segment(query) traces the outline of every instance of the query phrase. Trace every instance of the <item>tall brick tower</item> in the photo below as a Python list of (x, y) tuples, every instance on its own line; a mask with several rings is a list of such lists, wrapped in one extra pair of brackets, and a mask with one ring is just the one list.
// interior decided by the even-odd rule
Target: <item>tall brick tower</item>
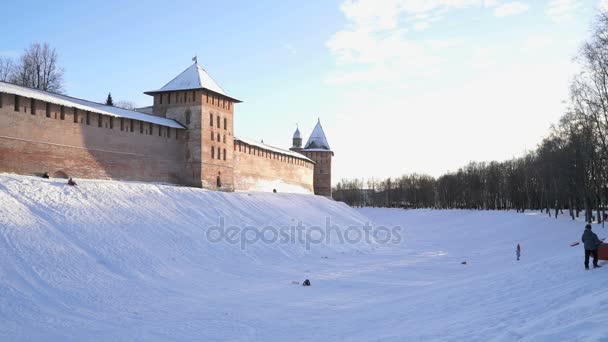
[(234, 189), (233, 161), (234, 129), (234, 104), (242, 102), (237, 99), (228, 95), (195, 60), (193, 64), (160, 89), (144, 93), (155, 97), (151, 114), (176, 120), (186, 127), (186, 146), (185, 153), (186, 167), (182, 178), (189, 180), (190, 185), (210, 189), (230, 191)]
[(302, 154), (311, 159), (315, 162), (313, 181), (314, 191), (316, 195), (331, 197), (332, 193), (331, 176), (332, 158), (334, 154), (329, 145), (319, 119), (308, 140), (303, 149), (301, 146), (302, 139), (298, 128), (294, 134), (292, 150)]

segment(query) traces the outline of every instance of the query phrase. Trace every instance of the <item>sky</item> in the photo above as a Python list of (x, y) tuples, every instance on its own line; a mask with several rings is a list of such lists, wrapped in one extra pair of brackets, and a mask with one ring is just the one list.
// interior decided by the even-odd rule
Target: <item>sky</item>
[(393, 177), (416, 172), (438, 176), (473, 161), (507, 160), (534, 149), (567, 108), (569, 82), (578, 70), (573, 59), (589, 34), (594, 17), (608, 6), (608, 0), (433, 0), (187, 1), (21, 1), (3, 3), (3, 12), (24, 14), (4, 16), (0, 24), (0, 55), (15, 58), (32, 42), (46, 42), (56, 48), (65, 74), (67, 94), (103, 103), (109, 91), (115, 100), (131, 101), (139, 106), (151, 105), (151, 98), (142, 92), (159, 88), (192, 64), (193, 56), (230, 95), (243, 101), (235, 107), (235, 134), (288, 149), (297, 124), (306, 140), (319, 118), (334, 154), (333, 183), (343, 178)]

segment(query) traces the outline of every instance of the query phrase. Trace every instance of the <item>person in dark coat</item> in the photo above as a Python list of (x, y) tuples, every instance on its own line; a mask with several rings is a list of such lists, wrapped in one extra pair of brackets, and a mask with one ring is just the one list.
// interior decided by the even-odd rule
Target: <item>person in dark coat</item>
[(598, 238), (596, 234), (592, 232), (592, 228), (591, 224), (587, 224), (584, 232), (581, 239), (584, 245), (585, 253), (585, 269), (588, 270), (589, 268), (589, 258), (591, 254), (593, 257), (593, 268), (599, 268), (598, 261), (598, 248), (603, 242)]
[(78, 184), (71, 178), (73, 177), (69, 177), (68, 182), (67, 184), (71, 186), (75, 186)]

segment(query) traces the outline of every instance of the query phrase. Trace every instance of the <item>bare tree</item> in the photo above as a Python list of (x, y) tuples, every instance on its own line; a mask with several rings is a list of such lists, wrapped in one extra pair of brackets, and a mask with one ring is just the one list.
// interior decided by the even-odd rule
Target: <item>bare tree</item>
[(117, 107), (130, 110), (134, 110), (135, 108), (135, 104), (129, 101), (121, 100), (123, 101), (118, 101), (115, 103), (114, 104), (115, 107)]
[(12, 59), (8, 57), (6, 57), (0, 56), (0, 81), (5, 81), (3, 82), (9, 81), (9, 79), (14, 69), (14, 63)]
[(63, 82), (63, 70), (58, 65), (58, 56), (56, 50), (52, 48), (46, 43), (42, 44), (38, 43), (34, 43), (28, 47), (20, 58), (18, 65), (15, 67), (10, 79), (13, 83), (24, 86), (39, 89), (46, 91), (58, 93), (62, 93), (64, 89)]

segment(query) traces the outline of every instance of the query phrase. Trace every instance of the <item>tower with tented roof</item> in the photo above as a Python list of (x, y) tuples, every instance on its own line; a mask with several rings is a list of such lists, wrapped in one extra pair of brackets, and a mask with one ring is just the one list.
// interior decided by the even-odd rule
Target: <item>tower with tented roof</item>
[(144, 93), (154, 97), (152, 115), (173, 119), (179, 122), (187, 128), (186, 145), (185, 151), (175, 151), (183, 154), (186, 167), (181, 171), (183, 179), (191, 179), (194, 186), (229, 191), (234, 190), (233, 156), (234, 136), (234, 104), (242, 102), (227, 93), (207, 72), (195, 59), (193, 64), (159, 89)]
[(331, 181), (332, 159), (334, 153), (331, 149), (319, 119), (317, 122), (307, 142), (302, 149), (301, 144), (301, 137), (299, 140), (299, 145), (297, 144), (296, 135), (300, 138), (300, 133), (298, 128), (294, 134), (292, 150), (300, 153), (311, 159), (315, 162), (313, 180), (314, 194), (331, 197), (332, 193)]

